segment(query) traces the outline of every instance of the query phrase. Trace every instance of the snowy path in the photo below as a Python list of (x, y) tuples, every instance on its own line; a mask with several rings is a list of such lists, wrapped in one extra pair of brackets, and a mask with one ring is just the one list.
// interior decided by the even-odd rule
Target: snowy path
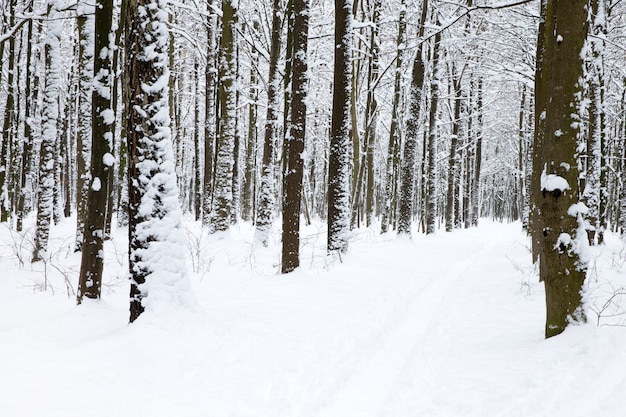
[[(471, 301), (471, 296), (466, 293), (466, 300), (450, 299), (451, 287), (467, 275), (468, 270), (488, 257), (495, 246), (502, 243), (501, 239), (491, 238), (487, 242), (479, 242), (477, 252), (456, 260), (450, 253), (450, 258), (443, 269), (433, 264), (423, 265), (418, 262), (412, 266), (410, 274), (421, 284), (411, 294), (408, 301), (409, 305), (399, 322), (391, 326), (380, 338), (378, 347), (358, 365), (362, 366), (350, 380), (332, 405), (320, 413), (320, 417), (345, 416), (376, 416), (390, 396), (398, 378), (412, 361), (425, 359), (420, 352), (431, 337), (437, 337), (437, 329), (443, 313), (455, 307), (465, 308)], [(432, 256), (440, 257), (441, 254), (429, 254), (428, 259)]]
[[(42, 272), (40, 265), (20, 267), (9, 244), (0, 247), (0, 375), (0, 416), (127, 417), (132, 410), (149, 417), (532, 417), (622, 417), (626, 404), (626, 331), (620, 327), (596, 327), (592, 322), (549, 341), (543, 340), (544, 303), (542, 286), (536, 282), (529, 260), (527, 239), (516, 224), (503, 225), (484, 221), (479, 228), (431, 236), (415, 235), (413, 240), (395, 239), (369, 231), (358, 232), (345, 260), (332, 263), (324, 256), (324, 236), (319, 225), (308, 230), (302, 251), (302, 268), (287, 276), (277, 274), (279, 245), (254, 249), (249, 228), (212, 240), (195, 232), (197, 273), (190, 276), (199, 303), (193, 312), (175, 307), (127, 326), (127, 286), (123, 279), (125, 268), (123, 230), (108, 245), (106, 270), (108, 274), (103, 301), (75, 306), (73, 298), (65, 296), (65, 282), (60, 270), (73, 279), (80, 257), (69, 249), (74, 230), (56, 229), (52, 241), (59, 248), (47, 280), (56, 290), (41, 292)], [(608, 289), (626, 286), (624, 246), (611, 235), (608, 247), (598, 248), (593, 266), (595, 287)], [(605, 302), (598, 291), (590, 293), (590, 304)], [(10, 242), (12, 238), (0, 231), (0, 240)], [(96, 403), (83, 400), (96, 393)]]

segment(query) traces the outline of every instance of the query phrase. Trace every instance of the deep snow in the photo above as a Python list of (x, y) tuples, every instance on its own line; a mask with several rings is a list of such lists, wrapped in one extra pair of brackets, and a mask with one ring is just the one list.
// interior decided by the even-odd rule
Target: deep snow
[(626, 407), (626, 328), (617, 325), (625, 320), (618, 295), (598, 320), (596, 312), (625, 284), (626, 248), (617, 237), (609, 234), (607, 246), (593, 249), (589, 280), (588, 322), (547, 341), (543, 339), (544, 294), (530, 261), (528, 240), (518, 224), (500, 224), (482, 220), (480, 228), (426, 236), (415, 233), (412, 241), (363, 229), (353, 234), (349, 254), (342, 259), (325, 257), (326, 228), (321, 224), (305, 228), (300, 269), (287, 276), (279, 275), (279, 233), (273, 228), (270, 248), (255, 247), (249, 223), (212, 237), (202, 233), (197, 224), (187, 222), (187, 249), (190, 278), (197, 302), (188, 307), (164, 306), (127, 325), (126, 230), (117, 230), (107, 245), (103, 299), (76, 306), (74, 298), (80, 256), (71, 252), (75, 220), (69, 219), (52, 229), (50, 260), (32, 265), (29, 260), (32, 229), (22, 236), (0, 227), (0, 416), (70, 416), (285, 417), (438, 417), (551, 417), (568, 416), (621, 417)]

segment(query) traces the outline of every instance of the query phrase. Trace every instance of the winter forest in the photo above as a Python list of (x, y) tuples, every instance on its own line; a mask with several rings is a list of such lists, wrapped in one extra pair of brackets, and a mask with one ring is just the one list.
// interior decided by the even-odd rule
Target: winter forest
[(1, 0), (0, 43), (0, 370), (0, 414), (6, 415), (177, 416), (544, 416), (623, 416), (626, 385), (626, 122), (626, 1), (613, 0), (122, 0)]

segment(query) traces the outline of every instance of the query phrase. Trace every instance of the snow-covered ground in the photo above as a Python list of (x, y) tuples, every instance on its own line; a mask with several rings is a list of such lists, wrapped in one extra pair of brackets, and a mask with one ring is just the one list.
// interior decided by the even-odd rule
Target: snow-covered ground
[(594, 248), (589, 281), (588, 322), (547, 341), (543, 339), (544, 295), (530, 261), (528, 240), (517, 224), (500, 224), (482, 220), (480, 228), (426, 236), (417, 234), (410, 240), (366, 230), (355, 232), (349, 253), (342, 259), (326, 258), (324, 225), (309, 226), (304, 233), (301, 268), (287, 276), (278, 275), (280, 247), (276, 230), (269, 248), (253, 247), (251, 225), (244, 224), (225, 234), (208, 236), (191, 222), (187, 229), (190, 278), (197, 302), (189, 307), (170, 306), (143, 315), (134, 325), (128, 325), (125, 230), (115, 231), (115, 239), (107, 243), (104, 298), (76, 306), (74, 297), (80, 256), (71, 252), (74, 220), (67, 220), (52, 230), (50, 260), (32, 266), (29, 261), (32, 230), (20, 236), (0, 225), (0, 416), (179, 417), (417, 417), (574, 416), (622, 417), (626, 409), (626, 327), (607, 325), (624, 323), (619, 295), (598, 315), (608, 299), (626, 285), (626, 246), (610, 234), (606, 247)]

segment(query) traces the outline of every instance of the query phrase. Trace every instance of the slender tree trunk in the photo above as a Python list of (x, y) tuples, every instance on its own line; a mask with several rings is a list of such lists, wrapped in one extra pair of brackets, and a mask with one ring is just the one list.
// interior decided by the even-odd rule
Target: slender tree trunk
[(401, 96), (401, 84), (403, 57), (403, 48), (405, 44), (406, 20), (406, 11), (405, 0), (402, 0), (399, 18), (398, 31), (396, 42), (396, 65), (394, 79), (394, 90), (388, 148), (385, 181), (385, 187), (382, 211), (381, 224), (381, 233), (387, 233), (392, 216), (392, 203), (394, 192), (394, 173), (395, 169), (394, 165), (396, 148), (399, 146), (400, 135), (399, 130), (399, 108)]
[(92, 98), (92, 112), (91, 183), (89, 189), (87, 205), (87, 212), (77, 295), (77, 303), (81, 303), (83, 298), (100, 298), (101, 293), (104, 253), (104, 246), (107, 202), (109, 198), (109, 179), (113, 173), (113, 167), (115, 160), (112, 154), (114, 132), (113, 127), (114, 114), (111, 101), (113, 73), (112, 58), (113, 46), (110, 41), (113, 15), (113, 0), (97, 0), (95, 10), (94, 75), (94, 86)]
[(214, 175), (213, 171), (214, 153), (214, 145), (216, 137), (216, 90), (217, 64), (216, 66), (217, 54), (216, 36), (217, 28), (217, 14), (215, 8), (215, 0), (209, 0), (208, 5), (209, 13), (206, 24), (207, 36), (207, 63), (205, 71), (206, 84), (205, 103), (204, 160), (202, 214), (202, 222), (203, 226), (209, 226), (213, 194), (213, 183)]
[[(253, 210), (254, 194), (256, 174), (257, 122), (259, 90), (258, 85), (259, 81), (257, 75), (259, 59), (258, 52), (253, 51), (251, 58), (252, 62), (250, 70), (250, 103), (248, 106), (248, 130), (246, 152), (246, 158), (242, 210), (242, 220), (249, 221), (253, 219)], [(253, 23), (253, 35), (255, 38), (259, 35), (260, 29), (260, 25), (259, 21), (255, 19)]]
[(202, 195), (201, 180), (201, 170), (200, 166), (201, 162), (200, 155), (200, 132), (201, 128), (200, 117), (200, 109), (201, 111), (200, 101), (201, 97), (200, 92), (200, 82), (198, 58), (197, 57), (194, 66), (195, 88), (194, 101), (194, 164), (193, 185), (193, 204), (194, 220), (199, 221), (201, 214)]
[(258, 210), (256, 224), (255, 239), (266, 247), (268, 244), (269, 234), (275, 202), (274, 165), (274, 151), (278, 128), (278, 104), (280, 81), (278, 70), (278, 62), (280, 57), (281, 39), (281, 0), (273, 0), (272, 14), (271, 45), (269, 67), (266, 118), (264, 136), (264, 143), (260, 181)]
[[(27, 33), (26, 40), (27, 44), (26, 59), (26, 74), (24, 98), (25, 98), (25, 116), (23, 146), (21, 154), (21, 172), (19, 184), (19, 191), (17, 211), (17, 220), (16, 227), (18, 231), (22, 231), (23, 227), (23, 221), (27, 214), (28, 210), (27, 203), (27, 184), (30, 178), (30, 168), (32, 156), (33, 139), (32, 136), (32, 121), (31, 117), (33, 104), (34, 100), (31, 96), (32, 86), (31, 88), (33, 70), (32, 65), (32, 54), (33, 56), (32, 46), (35, 41), (33, 38), (33, 21), (29, 20), (27, 28)], [(32, 1), (28, 6), (27, 13), (32, 12)]]
[(233, 174), (236, 128), (236, 91), (235, 48), (234, 41), (235, 11), (230, 0), (222, 0), (222, 33), (220, 55), (219, 84), (220, 123), (219, 128), (215, 174), (215, 184), (210, 228), (211, 232), (227, 230), (230, 226), (233, 207)]
[[(431, 102), (429, 116), (428, 159), (428, 173), (427, 196), (426, 225), (426, 233), (429, 234), (435, 233), (436, 229), (437, 207), (437, 191), (436, 187), (437, 173), (436, 157), (437, 143), (437, 118), (439, 95), (439, 80), (437, 75), (439, 62), (439, 49), (441, 36), (439, 31), (434, 38), (434, 42), (432, 54), (433, 75), (430, 86), (431, 92)], [(439, 26), (439, 20), (436, 25)]]
[[(8, 41), (9, 43), (9, 53), (7, 87), (7, 97), (4, 112), (4, 121), (2, 133), (2, 144), (0, 158), (0, 222), (6, 222), (9, 218), (11, 214), (11, 207), (13, 203), (10, 199), (10, 193), (9, 186), (11, 174), (17, 167), (10, 163), (12, 159), (12, 154), (16, 133), (16, 119), (15, 92), (14, 84), (15, 74), (15, 57), (16, 53), (15, 46), (16, 36), (11, 36)], [(13, 27), (15, 23), (15, 16), (16, 0), (8, 0), (9, 27)]]
[(536, 51), (535, 92), (535, 107), (533, 149), (533, 158), (530, 201), (530, 210), (529, 221), (531, 233), (532, 259), (534, 263), (538, 261), (540, 252), (542, 251), (543, 238), (540, 223), (539, 203), (542, 198), (540, 183), (540, 177), (535, 173), (543, 171), (541, 164), (542, 147), (546, 113), (546, 107), (548, 100), (546, 93), (545, 78), (548, 75), (544, 73), (545, 45), (544, 40), (546, 33), (546, 20), (548, 0), (541, 0), (540, 5), (540, 18), (538, 30), (538, 39)]
[(328, 177), (328, 252), (346, 252), (348, 244), (348, 237), (350, 222), (350, 133), (350, 53), (352, 22), (351, 16), (352, 0), (335, 0), (334, 74), (333, 93), (333, 99)]
[(455, 188), (458, 183), (457, 172), (458, 168), (457, 161), (457, 147), (460, 133), (462, 93), (461, 88), (461, 75), (453, 75), (452, 83), (454, 88), (454, 116), (448, 166), (447, 192), (446, 197), (445, 220), (445, 228), (446, 232), (451, 232), (455, 226), (455, 213), (458, 209), (458, 198), (456, 198)]
[(86, 216), (86, 205), (88, 200), (89, 186), (91, 180), (89, 167), (91, 136), (91, 106), (93, 71), (93, 40), (94, 21), (93, 17), (94, 9), (87, 1), (80, 1), (77, 12), (79, 16), (77, 20), (79, 43), (79, 69), (80, 73), (79, 84), (79, 109), (77, 144), (77, 167), (78, 171), (77, 188), (77, 229), (75, 243), (75, 250), (80, 251), (82, 247)]
[(480, 182), (482, 159), (483, 120), (483, 79), (479, 77), (477, 89), (477, 101), (476, 105), (477, 121), (475, 129), (476, 141), (474, 160), (474, 177), (472, 181), (472, 194), (471, 198), (472, 226), (478, 226), (478, 222), (481, 215), (481, 207), (482, 203)]
[(380, 47), (378, 37), (380, 14), (380, 10), (382, 6), (381, 0), (375, 0), (373, 5), (372, 18), (373, 27), (371, 37), (370, 51), (371, 55), (368, 79), (368, 110), (366, 113), (366, 153), (367, 173), (366, 196), (366, 205), (365, 209), (366, 219), (366, 226), (369, 227), (373, 224), (374, 212), (375, 188), (374, 182), (375, 178), (374, 165), (374, 154), (376, 143), (376, 127), (377, 121), (378, 105), (375, 93), (375, 88), (378, 82), (379, 72), (379, 66), (378, 57)]
[(62, 22), (54, 2), (50, 0), (47, 5), (47, 26), (45, 40), (45, 81), (42, 115), (42, 139), (40, 151), (38, 204), (37, 209), (37, 221), (33, 262), (42, 260), (46, 256), (50, 228), (53, 212), (53, 203), (55, 152), (57, 136), (57, 124), (59, 115), (58, 100), (61, 83), (61, 68), (62, 64), (60, 43), (62, 28)]
[(428, 10), (428, 0), (423, 0), (420, 20), (418, 28), (418, 35), (420, 42), (413, 62), (412, 77), (409, 93), (409, 116), (407, 122), (404, 148), (401, 168), (398, 223), (398, 234), (410, 235), (413, 213), (414, 189), (415, 182), (417, 147), (419, 132), (419, 124), (421, 116), (421, 109), (425, 75), (424, 48), (424, 32)]

